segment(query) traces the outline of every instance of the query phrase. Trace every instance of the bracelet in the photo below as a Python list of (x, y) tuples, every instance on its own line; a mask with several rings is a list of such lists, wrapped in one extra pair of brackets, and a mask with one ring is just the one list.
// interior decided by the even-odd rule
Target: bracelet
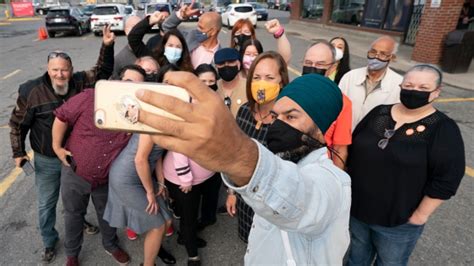
[(273, 35), (275, 39), (278, 39), (283, 35), (285, 31), (283, 26), (280, 26), (279, 30)]

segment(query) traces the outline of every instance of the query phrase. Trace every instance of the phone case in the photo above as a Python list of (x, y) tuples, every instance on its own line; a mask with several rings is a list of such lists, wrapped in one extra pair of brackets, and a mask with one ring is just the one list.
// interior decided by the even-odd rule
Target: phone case
[(95, 90), (95, 101), (94, 120), (96, 127), (103, 129), (154, 134), (161, 132), (153, 128), (148, 126), (137, 121), (140, 110), (144, 110), (155, 114), (177, 120), (182, 120), (182, 119), (167, 112), (139, 100), (135, 96), (135, 92), (139, 89), (148, 89), (163, 94), (172, 96), (186, 102), (190, 102), (190, 97), (188, 93), (185, 89), (175, 86), (165, 84), (140, 82), (118, 81), (113, 81), (101, 80), (96, 83)]

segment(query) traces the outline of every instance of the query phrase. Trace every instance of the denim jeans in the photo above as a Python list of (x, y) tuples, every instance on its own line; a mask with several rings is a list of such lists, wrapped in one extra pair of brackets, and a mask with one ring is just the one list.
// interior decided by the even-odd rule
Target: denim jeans
[(38, 204), (39, 226), (43, 241), (44, 247), (54, 247), (59, 237), (56, 228), (55, 230), (56, 214), (56, 208), (59, 196), (60, 189), (61, 161), (55, 157), (50, 157), (35, 153), (34, 157), (35, 173), (35, 180)]
[(413, 251), (417, 241), (423, 232), (424, 225), (414, 225), (408, 223), (393, 227), (387, 227), (376, 225), (369, 225), (351, 217), (350, 220), (350, 227), (351, 241), (347, 265), (371, 265), (375, 256), (375, 265), (407, 265), (410, 256)]

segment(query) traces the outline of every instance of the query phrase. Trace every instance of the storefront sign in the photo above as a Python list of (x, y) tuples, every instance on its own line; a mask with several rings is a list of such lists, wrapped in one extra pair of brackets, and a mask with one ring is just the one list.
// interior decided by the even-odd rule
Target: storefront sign
[(441, 6), (441, 2), (443, 1), (440, 0), (431, 0), (431, 8), (439, 8)]

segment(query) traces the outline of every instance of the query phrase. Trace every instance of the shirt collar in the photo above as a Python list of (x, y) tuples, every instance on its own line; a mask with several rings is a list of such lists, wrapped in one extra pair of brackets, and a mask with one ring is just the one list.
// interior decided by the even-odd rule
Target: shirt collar
[[(366, 66), (366, 68), (365, 75), (361, 75), (359, 81), (358, 79), (357, 85), (364, 85), (364, 84), (366, 81), (368, 77), (368, 70)], [(376, 82), (382, 81), (385, 77), (387, 73), (389, 70), (389, 68), (387, 67), (384, 73)]]

